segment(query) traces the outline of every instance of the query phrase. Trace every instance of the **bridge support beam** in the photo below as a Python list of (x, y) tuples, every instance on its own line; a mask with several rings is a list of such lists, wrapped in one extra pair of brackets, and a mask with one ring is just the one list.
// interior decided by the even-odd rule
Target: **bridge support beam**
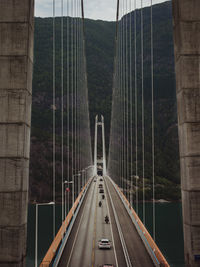
[(31, 115), (32, 74), (33, 56), (33, 34), (34, 0), (1, 0), (0, 3), (0, 266), (9, 267), (13, 266), (17, 267), (25, 266), (27, 225), (28, 184), (29, 166), (30, 135)]
[(178, 120), (179, 126), (180, 159), (181, 167), (182, 205), (183, 203), (183, 218), (184, 236), (185, 256), (186, 266), (200, 266), (200, 15), (200, 0), (173, 0), (174, 39), (175, 51), (175, 61), (177, 89)]

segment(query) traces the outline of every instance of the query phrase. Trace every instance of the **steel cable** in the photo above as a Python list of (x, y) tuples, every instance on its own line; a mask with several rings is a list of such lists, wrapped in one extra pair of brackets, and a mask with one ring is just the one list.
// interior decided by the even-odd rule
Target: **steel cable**
[(155, 242), (156, 238), (156, 236), (155, 238), (156, 233), (155, 210), (155, 153), (154, 134), (154, 57), (153, 48), (154, 50), (153, 43), (153, 5), (152, 0), (151, 1), (151, 77), (152, 85), (151, 83), (152, 97), (152, 173), (153, 191), (153, 238)]
[(55, 113), (56, 109), (55, 100), (55, 0), (53, 0), (53, 71), (53, 104), (52, 108), (53, 112), (53, 203), (54, 201), (53, 210), (53, 239), (55, 236), (55, 200), (55, 187), (56, 171), (56, 167), (55, 163), (56, 159), (55, 150), (55, 130)]
[(144, 123), (144, 48), (143, 41), (144, 43), (143, 32), (143, 0), (141, 0), (141, 78), (142, 96), (142, 134), (142, 174), (143, 192), (143, 223), (145, 226), (145, 177), (144, 179), (145, 175), (145, 135), (144, 130), (145, 132)]

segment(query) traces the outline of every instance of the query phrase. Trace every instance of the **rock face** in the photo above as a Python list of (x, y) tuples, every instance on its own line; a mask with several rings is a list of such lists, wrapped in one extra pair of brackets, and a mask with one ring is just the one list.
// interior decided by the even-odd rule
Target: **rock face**
[(28, 190), (29, 162), (30, 140), (31, 110), (32, 86), (33, 44), (33, 26), (34, 0), (1, 0), (0, 3), (0, 148), (0, 242), (0, 266), (9, 267), (25, 266), (26, 244), (27, 214)]
[(178, 120), (179, 124), (179, 135), (181, 167), (182, 194), (183, 212), (183, 219), (185, 246), (185, 256), (186, 266), (200, 266), (200, 181), (199, 177), (200, 173), (200, 83), (199, 79), (200, 67), (200, 37), (199, 33), (200, 21), (200, 0), (173, 0), (173, 7), (174, 29), (175, 51), (176, 79), (177, 83)]

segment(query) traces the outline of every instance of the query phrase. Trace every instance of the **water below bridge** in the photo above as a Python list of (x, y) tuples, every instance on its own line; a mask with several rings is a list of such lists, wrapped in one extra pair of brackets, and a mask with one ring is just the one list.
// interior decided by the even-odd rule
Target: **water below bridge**
[[(158, 246), (166, 258), (171, 267), (184, 267), (183, 237), (182, 222), (181, 203), (156, 203), (156, 242)], [(39, 209), (39, 240), (38, 257), (40, 263), (50, 245), (52, 240), (52, 207), (48, 206), (44, 206)], [(29, 205), (28, 226), (28, 236), (27, 267), (34, 267), (34, 259), (35, 237), (35, 205)], [(152, 203), (146, 203), (146, 226), (151, 234), (152, 222), (151, 216), (152, 212)], [(61, 220), (61, 206), (56, 206), (57, 214), (57, 229), (59, 228), (59, 224)], [(142, 210), (142, 204), (139, 204), (139, 213), (141, 216)]]

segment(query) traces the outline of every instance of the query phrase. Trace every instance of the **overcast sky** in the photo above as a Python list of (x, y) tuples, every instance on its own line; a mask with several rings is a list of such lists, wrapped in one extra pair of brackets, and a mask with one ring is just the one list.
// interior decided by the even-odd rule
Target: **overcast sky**
[[(84, 0), (84, 1), (85, 18), (98, 19), (110, 21), (114, 21), (116, 17), (116, 10), (117, 0)], [(48, 17), (52, 16), (52, 4), (53, 0), (35, 0), (36, 8), (35, 16), (40, 17)], [(61, 14), (60, 8), (61, 4), (61, 0), (55, 0), (56, 4), (56, 16), (60, 16)], [(68, 15), (67, 14), (67, 3), (74, 1), (74, 3), (77, 1), (79, 2), (80, 0), (64, 0), (64, 16)], [(143, 5), (146, 6), (150, 5), (151, 1), (152, 0), (143, 0)], [(164, 2), (167, 0), (153, 0), (153, 4), (162, 3), (160, 2)], [(141, 8), (141, 0), (137, 0), (137, 8)], [(130, 3), (130, 0), (127, 0), (128, 3)], [(132, 0), (132, 6), (134, 2), (133, 0)]]

